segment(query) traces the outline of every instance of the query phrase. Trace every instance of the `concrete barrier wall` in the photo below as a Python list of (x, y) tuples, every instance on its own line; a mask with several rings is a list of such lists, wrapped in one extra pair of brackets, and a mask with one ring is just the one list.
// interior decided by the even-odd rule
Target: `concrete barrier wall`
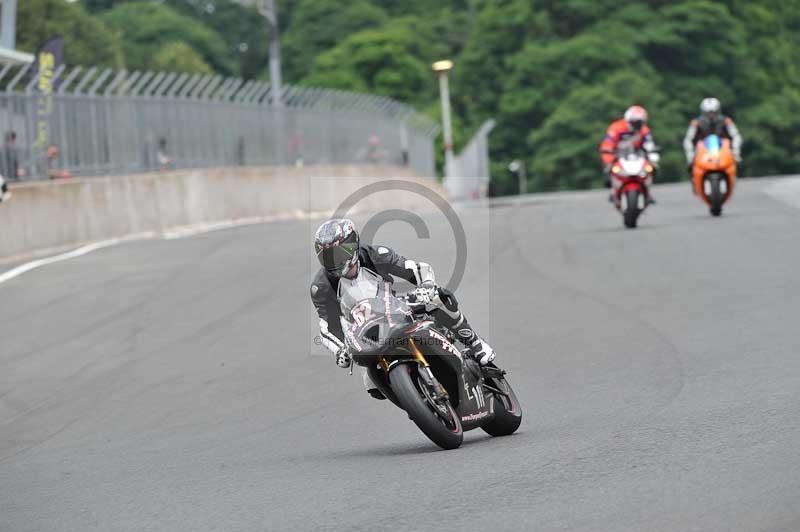
[[(351, 193), (368, 184), (389, 178), (399, 178), (423, 184), (443, 195), (441, 188), (430, 179), (416, 178), (406, 167), (352, 166), (289, 168), (282, 167), (191, 170), (117, 177), (104, 177), (18, 184), (12, 187), (11, 201), (0, 204), (0, 259), (4, 262), (90, 242), (151, 232), (159, 233), (194, 224), (223, 222), (274, 215), (327, 211), (334, 209)], [(387, 197), (378, 195), (366, 199), (362, 208), (380, 207)], [(398, 204), (392, 207), (402, 208), (406, 205)], [(394, 201), (403, 202), (399, 195)]]

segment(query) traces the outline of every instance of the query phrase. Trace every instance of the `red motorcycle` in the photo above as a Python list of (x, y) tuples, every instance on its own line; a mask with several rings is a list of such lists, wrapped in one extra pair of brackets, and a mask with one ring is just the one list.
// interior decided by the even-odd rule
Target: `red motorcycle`
[(639, 217), (648, 205), (649, 189), (652, 185), (655, 168), (653, 163), (657, 162), (658, 154), (654, 152), (648, 153), (640, 148), (636, 148), (630, 143), (623, 143), (618, 146), (616, 153), (616, 158), (610, 169), (610, 175), (612, 190), (612, 198), (616, 208), (622, 213), (625, 226), (629, 228), (636, 228)]

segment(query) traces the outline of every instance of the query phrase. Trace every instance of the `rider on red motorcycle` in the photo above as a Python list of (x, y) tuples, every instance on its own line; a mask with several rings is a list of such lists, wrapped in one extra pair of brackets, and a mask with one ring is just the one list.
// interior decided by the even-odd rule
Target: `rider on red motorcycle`
[[(632, 142), (634, 147), (645, 151), (653, 167), (657, 167), (658, 157), (650, 129), (647, 125), (648, 112), (641, 106), (635, 105), (628, 108), (622, 118), (611, 123), (599, 148), (603, 165), (603, 172), (606, 179), (606, 183), (610, 183), (610, 170), (616, 158), (616, 149), (621, 141), (628, 140)], [(647, 191), (647, 203), (651, 204), (656, 203), (648, 186)], [(612, 193), (609, 199), (614, 202), (614, 194)]]

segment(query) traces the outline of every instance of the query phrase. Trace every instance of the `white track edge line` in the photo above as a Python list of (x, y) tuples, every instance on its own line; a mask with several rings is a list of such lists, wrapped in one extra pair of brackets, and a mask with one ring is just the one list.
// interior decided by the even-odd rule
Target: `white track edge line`
[(194, 224), (160, 232), (146, 232), (129, 235), (86, 244), (70, 251), (39, 259), (28, 262), (0, 274), (0, 284), (1, 284), (41, 267), (79, 257), (98, 250), (131, 241), (154, 239), (174, 240), (225, 229), (266, 223), (283, 220), (323, 217), (327, 214), (320, 212), (308, 212), (297, 211), (290, 213), (258, 217), (242, 218), (223, 222)]
[[(0, 285), (6, 282), (38, 268), (85, 255), (94, 251), (127, 242), (154, 239), (173, 240), (221, 230), (252, 225), (263, 224), (277, 221), (324, 218), (330, 216), (330, 211), (308, 211), (296, 210), (291, 212), (265, 216), (242, 218), (220, 222), (201, 223), (178, 227), (160, 232), (143, 232), (86, 244), (73, 250), (28, 262), (0, 274)], [(349, 210), (350, 213), (361, 211), (357, 207)]]

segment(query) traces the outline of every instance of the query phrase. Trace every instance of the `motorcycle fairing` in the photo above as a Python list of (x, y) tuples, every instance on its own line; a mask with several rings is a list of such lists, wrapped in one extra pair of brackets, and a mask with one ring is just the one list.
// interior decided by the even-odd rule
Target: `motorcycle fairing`
[[(376, 386), (388, 398), (400, 406), (388, 382), (388, 375), (397, 364), (417, 364), (424, 379), (424, 362), (447, 393), (454, 408), (461, 421), (464, 431), (480, 426), (490, 420), (494, 413), (493, 395), (486, 396), (483, 392), (483, 377), (477, 363), (471, 359), (465, 359), (459, 350), (439, 331), (432, 320), (416, 321), (406, 302), (395, 296), (392, 290), (392, 284), (366, 268), (362, 268), (356, 279), (340, 280), (339, 295), (342, 311), (341, 324), (353, 361), (357, 364), (366, 367)], [(419, 359), (420, 352), (424, 360)]]
[(619, 159), (618, 162), (621, 166), (622, 173), (623, 173), (627, 176), (639, 176), (643, 172), (646, 162), (646, 158), (642, 157), (636, 157), (634, 158), (629, 158)]
[(735, 186), (737, 175), (737, 167), (729, 139), (722, 139), (716, 135), (711, 135), (697, 142), (692, 169), (693, 186), (697, 195), (710, 206), (711, 202), (706, 193), (706, 179), (715, 178), (725, 179), (725, 192), (723, 203), (729, 199)]

